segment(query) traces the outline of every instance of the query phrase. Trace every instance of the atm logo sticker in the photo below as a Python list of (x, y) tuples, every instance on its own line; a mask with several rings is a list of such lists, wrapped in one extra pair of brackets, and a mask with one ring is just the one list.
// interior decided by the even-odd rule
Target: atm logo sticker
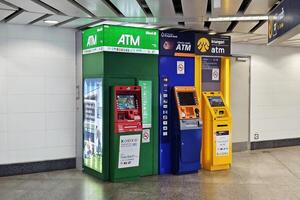
[(208, 39), (203, 37), (199, 39), (197, 43), (197, 47), (201, 53), (206, 53), (210, 48), (210, 43)]

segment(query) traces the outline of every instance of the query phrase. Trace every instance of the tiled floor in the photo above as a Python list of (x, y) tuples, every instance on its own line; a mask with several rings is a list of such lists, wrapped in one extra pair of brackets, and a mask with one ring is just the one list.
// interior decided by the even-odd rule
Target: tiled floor
[(213, 172), (202, 171), (197, 174), (177, 176), (172, 175), (145, 177), (136, 182), (122, 183), (104, 183), (80, 172), (75, 170), (59, 171), (55, 172), (0, 178), (0, 200), (68, 200), (80, 200), (107, 199), (111, 200), (118, 199), (126, 200), (175, 199), (182, 199), (186, 200), (195, 199), (203, 199), (212, 200), (219, 199), (242, 200), (247, 199), (260, 200), (285, 200), (296, 199), (300, 200), (300, 147), (289, 147), (269, 150), (235, 153), (232, 169), (227, 171)]

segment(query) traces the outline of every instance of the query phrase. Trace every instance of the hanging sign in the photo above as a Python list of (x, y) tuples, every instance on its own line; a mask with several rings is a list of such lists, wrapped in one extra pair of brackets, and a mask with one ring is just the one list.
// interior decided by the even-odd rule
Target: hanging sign
[(101, 25), (103, 26), (96, 27), (83, 31), (83, 41), (82, 39), (83, 54), (87, 54), (99, 52), (104, 51), (117, 52), (128, 53), (151, 54), (158, 54), (158, 31), (154, 29), (146, 29), (142, 28), (128, 27), (109, 25)]
[(230, 36), (217, 35), (197, 34), (196, 33), (195, 40), (195, 53), (198, 55), (220, 56), (230, 56), (231, 54), (231, 40)]
[(269, 14), (268, 27), (268, 42), (270, 43), (272, 42), (294, 28), (300, 24), (300, 17), (299, 13), (300, 7), (300, 1), (298, 0), (284, 0)]
[(193, 56), (194, 54), (194, 33), (187, 32), (183, 33), (175, 32), (167, 31), (169, 32), (162, 31), (159, 33), (160, 39), (159, 43), (160, 55), (181, 56)]

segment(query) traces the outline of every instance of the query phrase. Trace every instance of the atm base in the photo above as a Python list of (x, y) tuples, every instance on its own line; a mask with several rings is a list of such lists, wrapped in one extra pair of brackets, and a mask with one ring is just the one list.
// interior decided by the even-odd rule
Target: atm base
[(222, 165), (208, 166), (207, 167), (203, 166), (203, 169), (210, 171), (217, 171), (230, 169), (231, 165), (229, 164), (225, 164), (227, 165)]

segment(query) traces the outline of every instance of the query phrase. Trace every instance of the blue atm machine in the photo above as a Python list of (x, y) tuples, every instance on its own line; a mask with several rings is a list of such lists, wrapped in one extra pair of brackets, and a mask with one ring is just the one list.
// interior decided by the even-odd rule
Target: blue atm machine
[[(160, 32), (160, 46), (159, 69), (159, 93), (160, 100), (159, 113), (159, 132), (160, 136), (159, 155), (159, 174), (180, 173), (177, 166), (178, 160), (176, 157), (177, 153), (180, 151), (178, 145), (176, 145), (178, 141), (176, 134), (178, 129), (176, 129), (178, 120), (176, 100), (174, 94), (174, 86), (194, 86), (195, 72), (195, 60), (193, 56), (194, 46), (194, 33), (188, 33), (166, 32)], [(201, 146), (201, 141), (199, 141), (199, 145), (189, 147), (200, 150)], [(200, 164), (200, 154), (198, 157)]]

